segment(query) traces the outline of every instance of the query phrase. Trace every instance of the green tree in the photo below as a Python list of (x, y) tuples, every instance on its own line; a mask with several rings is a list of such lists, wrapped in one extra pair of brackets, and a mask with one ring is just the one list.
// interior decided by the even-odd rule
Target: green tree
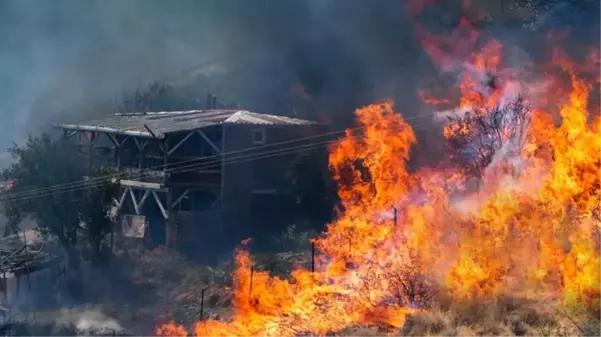
[[(99, 256), (104, 238), (112, 231), (113, 222), (110, 213), (112, 196), (117, 187), (116, 180), (110, 178), (111, 172), (103, 168), (96, 169), (89, 173), (87, 163), (66, 140), (54, 140), (47, 134), (37, 137), (31, 137), (23, 146), (15, 145), (8, 150), (14, 160), (10, 167), (2, 172), (4, 179), (11, 182), (11, 187), (0, 199), (4, 205), (4, 210), (9, 220), (9, 230), (17, 230), (22, 218), (29, 217), (37, 223), (37, 229), (43, 236), (55, 236), (68, 253), (72, 267), (77, 267), (76, 248), (82, 244), (90, 248), (94, 256)], [(81, 181), (87, 174), (92, 179), (89, 184)], [(78, 242), (80, 237), (84, 239), (84, 242)], [(104, 179), (93, 179), (100, 176)]]

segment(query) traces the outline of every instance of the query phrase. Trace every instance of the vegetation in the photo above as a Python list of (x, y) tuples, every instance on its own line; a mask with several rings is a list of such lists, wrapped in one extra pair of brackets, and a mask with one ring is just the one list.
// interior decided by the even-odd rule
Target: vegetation
[[(199, 89), (190, 86), (178, 87), (157, 82), (154, 82), (147, 86), (139, 88), (134, 92), (125, 94), (118, 105), (119, 111), (123, 113), (128, 112), (160, 111), (204, 109), (207, 107), (208, 103), (205, 96), (207, 93)], [(217, 108), (227, 108), (222, 104), (217, 102)]]
[(505, 105), (496, 105), (490, 108), (477, 108), (472, 111), (468, 111), (464, 116), (455, 116), (447, 118), (449, 123), (444, 131), (447, 139), (447, 146), (452, 160), (461, 167), (465, 168), (467, 174), (474, 177), (484, 177), (485, 171), (494, 161), (496, 156), (517, 157), (520, 153), (526, 140), (528, 125), (532, 109), (525, 101), (523, 97), (519, 97)]
[[(107, 234), (112, 231), (113, 221), (110, 215), (112, 197), (117, 187), (115, 180), (109, 179), (111, 171), (102, 167), (91, 171), (72, 146), (61, 140), (53, 140), (47, 133), (39, 137), (30, 137), (27, 143), (21, 146), (15, 145), (8, 151), (14, 159), (13, 164), (2, 172), (3, 178), (12, 183), (12, 187), (6, 191), (2, 199), (5, 213), (9, 220), (7, 231), (16, 231), (22, 219), (29, 217), (36, 221), (38, 230), (42, 235), (55, 237), (65, 247), (71, 258), (80, 236), (84, 239), (83, 243), (95, 257), (99, 257)], [(90, 179), (88, 183), (82, 181), (85, 175)], [(70, 259), (71, 263), (75, 263), (75, 259)]]
[[(517, 9), (526, 9), (531, 14), (525, 20), (525, 27), (535, 30), (541, 27), (557, 25), (560, 26), (570, 26), (582, 24), (588, 20), (582, 20), (585, 15), (592, 17), (598, 15), (599, 7), (599, 0), (519, 0), (514, 2)], [(548, 17), (551, 16), (556, 20), (561, 20), (565, 22), (549, 22)], [(565, 15), (565, 13), (570, 13), (570, 15)]]

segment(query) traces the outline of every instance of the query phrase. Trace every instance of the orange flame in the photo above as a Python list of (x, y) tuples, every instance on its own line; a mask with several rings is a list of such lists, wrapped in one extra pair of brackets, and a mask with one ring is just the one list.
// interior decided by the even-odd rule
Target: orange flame
[[(553, 53), (552, 66), (569, 79), (568, 87), (560, 78), (551, 80), (561, 89), (545, 96), (522, 90), (530, 86), (511, 69), (505, 68), (502, 61), (502, 45), (494, 40), (475, 48), (480, 35), (462, 20), (458, 35), (464, 41), (449, 54), (450, 44), (417, 27), (431, 57), (439, 62), (443, 71), (454, 71), (460, 74), (458, 111), (467, 109), (478, 114), (502, 105), (518, 91), (525, 93), (533, 111), (523, 123), (522, 146), (511, 152), (496, 156), (474, 188), (460, 169), (423, 168), (417, 171), (410, 170), (407, 162), (417, 139), (411, 127), (389, 102), (367, 106), (356, 110), (357, 128), (350, 130), (330, 148), (329, 162), (344, 210), (315, 243), (319, 251), (318, 264), (315, 273), (301, 267), (293, 271), (290, 279), (282, 279), (256, 269), (248, 252), (241, 249), (236, 256), (238, 267), (234, 274), (234, 318), (228, 322), (210, 320), (196, 323), (193, 333), (198, 336), (290, 336), (308, 333), (323, 335), (362, 323), (397, 328), (402, 326), (407, 313), (425, 309), (430, 299), (439, 291), (458, 299), (492, 299), (502, 295), (521, 296), (540, 295), (553, 296), (567, 304), (583, 303), (590, 308), (599, 308), (601, 286), (599, 242), (601, 189), (601, 118), (589, 115), (589, 95), (596, 80), (585, 79), (593, 67), (575, 62), (557, 48)], [(455, 137), (470, 139), (476, 131), (469, 123), (450, 122), (442, 130), (448, 139)], [(184, 328), (170, 323), (156, 330), (159, 335), (185, 335)], [(512, 141), (512, 136), (502, 129), (497, 138), (503, 144)], [(497, 83), (482, 83), (491, 72), (499, 77)], [(591, 53), (591, 64), (598, 63), (598, 54)], [(413, 10), (418, 11), (426, 2), (414, 3)], [(557, 109), (560, 117), (558, 122), (550, 108)]]

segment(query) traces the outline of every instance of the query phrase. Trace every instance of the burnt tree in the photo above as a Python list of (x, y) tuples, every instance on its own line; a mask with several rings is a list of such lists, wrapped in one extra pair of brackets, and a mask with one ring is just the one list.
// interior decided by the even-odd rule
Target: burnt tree
[(522, 96), (520, 96), (505, 104), (499, 104), (490, 108), (484, 107), (477, 107), (461, 116), (448, 117), (448, 123), (445, 127), (445, 134), (447, 145), (452, 161), (465, 169), (465, 173), (474, 177), (482, 177), (489, 166), (498, 158), (519, 155), (526, 141), (532, 109)]

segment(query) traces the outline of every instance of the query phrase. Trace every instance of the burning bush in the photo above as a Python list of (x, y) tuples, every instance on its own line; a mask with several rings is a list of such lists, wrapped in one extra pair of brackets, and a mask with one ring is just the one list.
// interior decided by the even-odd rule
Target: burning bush
[[(393, 102), (372, 105), (356, 110), (358, 127), (350, 130), (330, 148), (329, 166), (339, 186), (339, 194), (344, 211), (315, 242), (319, 255), (315, 272), (298, 267), (288, 280), (255, 270), (251, 256), (244, 249), (237, 254), (238, 267), (234, 274), (234, 305), (236, 314), (232, 321), (201, 321), (195, 325), (195, 335), (297, 335), (306, 332), (323, 335), (356, 326), (371, 325), (412, 334), (472, 333), (479, 334), (523, 334), (557, 327), (537, 322), (532, 312), (520, 314), (512, 301), (530, 299), (547, 307), (582, 308), (581, 317), (598, 326), (600, 287), (599, 221), (601, 146), (601, 119), (589, 117), (588, 102), (592, 86), (569, 58), (554, 59), (555, 68), (567, 75), (570, 84), (551, 98), (528, 90), (530, 84), (502, 64), (502, 45), (496, 41), (476, 44), (482, 38), (463, 20), (454, 43), (418, 29), (428, 52), (444, 71), (459, 72), (461, 98), (457, 108), (445, 112), (451, 118), (441, 128), (448, 138), (453, 155), (463, 154), (468, 160), (433, 168), (409, 169), (407, 163), (417, 139), (411, 126), (393, 108)], [(445, 297), (453, 303), (443, 317), (434, 317), (433, 304), (441, 305)], [(572, 317), (571, 322), (584, 335), (587, 330)], [(480, 182), (475, 189), (468, 184), (474, 175)], [(455, 44), (459, 49), (451, 54), (445, 50)], [(465, 312), (476, 317), (477, 321), (467, 321)]]

